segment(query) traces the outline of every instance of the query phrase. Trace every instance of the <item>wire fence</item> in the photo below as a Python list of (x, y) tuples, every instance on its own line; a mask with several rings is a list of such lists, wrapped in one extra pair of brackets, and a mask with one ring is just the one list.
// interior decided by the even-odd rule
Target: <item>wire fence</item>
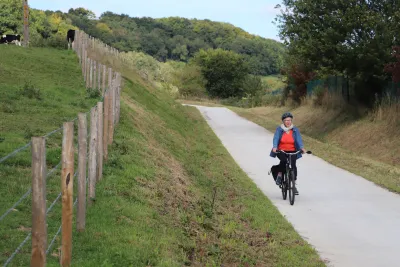
[[(46, 217), (62, 199), (62, 221), (67, 220), (72, 224), (72, 212), (65, 212), (69, 209), (72, 210), (78, 205), (76, 212), (78, 230), (84, 230), (86, 211), (86, 197), (89, 203), (94, 199), (96, 185), (102, 178), (103, 165), (108, 159), (108, 146), (113, 143), (114, 130), (119, 121), (120, 111), (120, 100), (122, 76), (111, 68), (96, 62), (92, 57), (106, 53), (113, 56), (118, 56), (119, 52), (115, 49), (107, 46), (81, 31), (76, 31), (73, 48), (78, 56), (86, 86), (88, 88), (96, 90), (100, 93), (101, 101), (87, 112), (79, 115), (59, 128), (52, 131), (40, 137), (32, 137), (31, 141), (0, 158), (0, 164), (31, 147), (32, 159), (32, 186), (0, 216), (0, 225), (4, 222), (16, 208), (30, 196), (32, 196), (32, 229), (4, 262), (4, 266), (8, 266), (19, 254), (28, 241), (32, 239), (31, 265), (37, 265), (42, 259), (36, 255), (47, 255), (51, 250), (60, 233), (69, 230), (59, 226), (56, 232), (52, 238), (45, 251), (35, 251), (45, 246), (38, 246), (38, 242), (47, 242), (47, 230), (44, 234), (40, 229), (47, 229)], [(41, 170), (46, 169), (46, 140), (55, 134), (63, 131), (62, 150), (62, 160), (41, 178)], [(46, 184), (53, 175), (59, 170), (61, 165), (62, 189), (46, 210)], [(68, 171), (74, 169), (77, 164), (78, 170), (74, 172), (73, 178), (78, 184), (78, 193), (71, 207), (63, 200), (68, 197), (73, 199), (74, 189), (70, 185)], [(61, 243), (61, 250), (63, 255), (59, 262), (70, 266), (71, 256)], [(38, 219), (40, 215), (33, 213), (34, 209), (43, 210), (45, 215), (43, 222)], [(74, 125), (77, 121), (78, 135), (74, 136)], [(72, 229), (67, 233), (72, 243)], [(69, 155), (72, 165), (64, 158)], [(17, 169), (19, 166), (10, 166)], [(7, 241), (3, 239), (0, 244)], [(74, 140), (78, 141), (74, 146)], [(88, 196), (86, 196), (86, 188), (88, 192)], [(80, 188), (83, 184), (84, 190)], [(78, 160), (74, 161), (77, 155)], [(40, 235), (45, 234), (44, 238)], [(65, 144), (69, 143), (70, 147)], [(38, 149), (43, 146), (42, 150)]]

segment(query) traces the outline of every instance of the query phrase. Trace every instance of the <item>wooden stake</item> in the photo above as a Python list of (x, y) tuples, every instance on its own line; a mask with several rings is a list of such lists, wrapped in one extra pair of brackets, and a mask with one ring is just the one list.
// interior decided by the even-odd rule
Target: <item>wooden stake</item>
[(61, 258), (61, 266), (71, 266), (72, 250), (72, 230), (73, 208), (73, 191), (74, 169), (74, 149), (73, 142), (74, 138), (73, 136), (74, 126), (73, 122), (67, 122), (63, 124), (62, 158), (61, 188), (62, 192), (62, 235)]
[(31, 267), (42, 266), (46, 266), (47, 233), (46, 216), (46, 158), (45, 137), (32, 137), (32, 239), (31, 262)]
[(109, 129), (108, 125), (109, 121), (109, 102), (110, 104), (109, 97), (109, 92), (108, 90), (105, 94), (104, 99), (104, 111), (103, 130), (103, 139), (104, 161), (107, 161), (108, 159), (108, 133)]
[(78, 118), (78, 143), (79, 141), (78, 168), (79, 171), (78, 176), (78, 195), (77, 218), (77, 230), (82, 232), (85, 228), (86, 216), (86, 180), (87, 174), (86, 170), (87, 160), (87, 118), (85, 113), (79, 113)]
[(97, 103), (98, 113), (98, 125), (97, 142), (98, 140), (97, 149), (98, 147), (97, 156), (97, 181), (101, 180), (103, 175), (103, 102), (99, 102)]
[(98, 122), (97, 115), (97, 107), (93, 107), (91, 110), (91, 122), (90, 137), (89, 158), (89, 176), (88, 174), (89, 182), (89, 204), (93, 204), (93, 203), (95, 199), (95, 192), (96, 174), (97, 166), (96, 168), (96, 163), (97, 155), (96, 157), (97, 147), (97, 135), (98, 131), (97, 127)]
[(108, 138), (108, 143), (110, 146), (113, 142), (114, 124), (114, 118), (113, 113), (114, 107), (113, 102), (114, 104), (114, 99), (115, 93), (114, 95), (114, 90), (113, 86), (111, 86), (110, 93), (109, 104), (109, 108), (108, 113), (109, 111), (108, 118), (108, 125), (109, 129)]
[(102, 83), (102, 96), (104, 96), (106, 88), (106, 67), (107, 66), (103, 65), (103, 75), (102, 80), (103, 78)]

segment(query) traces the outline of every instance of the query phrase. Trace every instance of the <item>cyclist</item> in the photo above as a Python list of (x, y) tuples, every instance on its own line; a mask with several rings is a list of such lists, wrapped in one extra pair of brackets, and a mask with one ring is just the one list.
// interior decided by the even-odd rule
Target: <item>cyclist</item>
[[(285, 112), (281, 118), (283, 123), (276, 129), (273, 140), (273, 147), (270, 156), (274, 158), (277, 156), (280, 160), (279, 166), (279, 170), (276, 181), (276, 185), (281, 185), (282, 181), (282, 174), (286, 167), (286, 155), (277, 153), (278, 149), (288, 153), (293, 153), (300, 150), (304, 153), (306, 153), (306, 151), (303, 144), (301, 135), (299, 129), (293, 125), (293, 115), (289, 112)], [(302, 157), (300, 152), (296, 157), (292, 155), (292, 166), (294, 170), (295, 176), (295, 180), (297, 180), (297, 173), (296, 160)], [(294, 188), (294, 193), (298, 195), (298, 191), (297, 188)]]

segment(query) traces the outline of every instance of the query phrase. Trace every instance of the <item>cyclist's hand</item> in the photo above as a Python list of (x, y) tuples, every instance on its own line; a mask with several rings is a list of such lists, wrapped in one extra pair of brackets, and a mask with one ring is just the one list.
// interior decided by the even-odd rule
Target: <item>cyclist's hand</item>
[(275, 153), (277, 153), (277, 148), (273, 148), (272, 151)]
[(302, 149), (300, 150), (302, 150), (302, 154), (304, 154), (308, 151), (304, 148)]

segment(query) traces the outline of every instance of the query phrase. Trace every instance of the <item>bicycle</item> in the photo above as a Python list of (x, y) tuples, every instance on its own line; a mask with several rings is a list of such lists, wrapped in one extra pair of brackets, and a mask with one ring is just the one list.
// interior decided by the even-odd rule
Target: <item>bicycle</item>
[[(280, 186), (282, 192), (282, 196), (285, 201), (287, 197), (287, 193), (289, 190), (289, 201), (291, 205), (293, 205), (295, 200), (295, 175), (294, 170), (292, 167), (292, 159), (291, 157), (296, 155), (302, 152), (300, 149), (299, 151), (292, 153), (288, 153), (281, 150), (277, 150), (277, 153), (281, 153), (286, 155), (286, 169), (284, 173), (283, 172), (282, 183)], [(312, 154), (311, 150), (306, 152), (308, 154)]]

